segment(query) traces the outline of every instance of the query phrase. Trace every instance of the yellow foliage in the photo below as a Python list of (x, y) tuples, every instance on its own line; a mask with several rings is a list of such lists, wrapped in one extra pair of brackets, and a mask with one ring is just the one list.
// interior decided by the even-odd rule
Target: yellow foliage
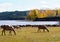
[(58, 14), (60, 17), (60, 9), (58, 9)]
[(46, 9), (46, 12), (47, 16), (56, 16), (56, 11), (54, 10)]
[(27, 18), (31, 19), (29, 20), (34, 20), (35, 16), (34, 17), (34, 12), (35, 11), (31, 10), (28, 15)]
[[(29, 13), (29, 17), (30, 15), (31, 19), (34, 19), (36, 14), (37, 18), (43, 18), (51, 16), (56, 16), (56, 11), (55, 10), (45, 9), (47, 10), (43, 10), (33, 9), (35, 10), (31, 10)], [(60, 10), (58, 10), (58, 13), (60, 13)]]
[(43, 12), (39, 14), (38, 18), (42, 18), (46, 17), (46, 16), (45, 12), (41, 11)]
[(41, 13), (40, 10), (36, 9), (35, 12), (36, 10), (36, 14), (38, 18), (42, 18), (46, 17), (46, 16), (45, 12), (42, 11)]

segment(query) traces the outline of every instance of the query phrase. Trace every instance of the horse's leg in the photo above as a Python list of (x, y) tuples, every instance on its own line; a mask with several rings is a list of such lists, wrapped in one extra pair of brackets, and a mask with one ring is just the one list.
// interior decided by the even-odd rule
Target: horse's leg
[(9, 32), (9, 35), (13, 35), (11, 33), (11, 29)]
[(13, 31), (16, 36), (16, 33), (14, 29)]
[(4, 31), (5, 30), (2, 30), (2, 36)]
[(49, 32), (49, 31), (46, 27), (47, 32)]
[(41, 33), (40, 28), (38, 28), (37, 32), (39, 32), (40, 31)]
[(45, 29), (43, 29), (43, 32), (45, 32)]
[(21, 27), (20, 28), (21, 30)]
[(4, 31), (3, 29), (4, 35), (7, 35), (5, 33), (5, 29)]

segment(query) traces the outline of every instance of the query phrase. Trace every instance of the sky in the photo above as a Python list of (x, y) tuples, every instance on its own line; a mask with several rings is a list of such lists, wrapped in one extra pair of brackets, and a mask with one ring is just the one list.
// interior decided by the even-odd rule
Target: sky
[(53, 9), (60, 8), (60, 0), (0, 0), (0, 12), (9, 11), (22, 11), (34, 9), (47, 9), (45, 8)]

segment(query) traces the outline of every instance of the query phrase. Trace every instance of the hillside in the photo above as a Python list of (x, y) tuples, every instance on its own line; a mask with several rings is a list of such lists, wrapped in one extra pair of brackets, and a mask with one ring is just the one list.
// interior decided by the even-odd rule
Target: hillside
[(15, 11), (13, 12), (0, 12), (0, 20), (24, 20), (27, 15), (27, 12), (29, 11)]
[[(5, 12), (0, 12), (0, 20), (23, 20), (27, 19), (27, 17), (28, 15), (28, 19), (32, 19), (33, 20), (34, 18), (34, 21), (60, 21), (60, 13), (56, 13), (58, 12), (54, 10), (50, 11), (46, 10), (35, 10), (36, 12), (34, 14), (34, 10), (30, 10), (28, 11), (15, 11), (7, 12), (9, 11)], [(51, 13), (52, 12), (54, 13)], [(58, 14), (58, 15), (57, 16), (57, 14)], [(59, 16), (59, 17), (58, 18), (58, 16)]]

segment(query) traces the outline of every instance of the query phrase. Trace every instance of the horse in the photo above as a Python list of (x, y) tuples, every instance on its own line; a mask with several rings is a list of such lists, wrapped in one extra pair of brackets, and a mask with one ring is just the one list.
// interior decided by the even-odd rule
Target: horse
[(3, 34), (6, 35), (5, 32), (8, 31), (9, 31), (10, 34), (12, 30), (13, 31), (15, 36), (16, 34), (16, 33), (13, 26), (6, 25), (2, 25), (0, 26), (3, 30), (2, 31), (2, 36)]
[(45, 32), (45, 29), (48, 33), (49, 31), (45, 25), (38, 25), (38, 29), (37, 32), (39, 32), (41, 28), (42, 30), (43, 28), (43, 32)]

